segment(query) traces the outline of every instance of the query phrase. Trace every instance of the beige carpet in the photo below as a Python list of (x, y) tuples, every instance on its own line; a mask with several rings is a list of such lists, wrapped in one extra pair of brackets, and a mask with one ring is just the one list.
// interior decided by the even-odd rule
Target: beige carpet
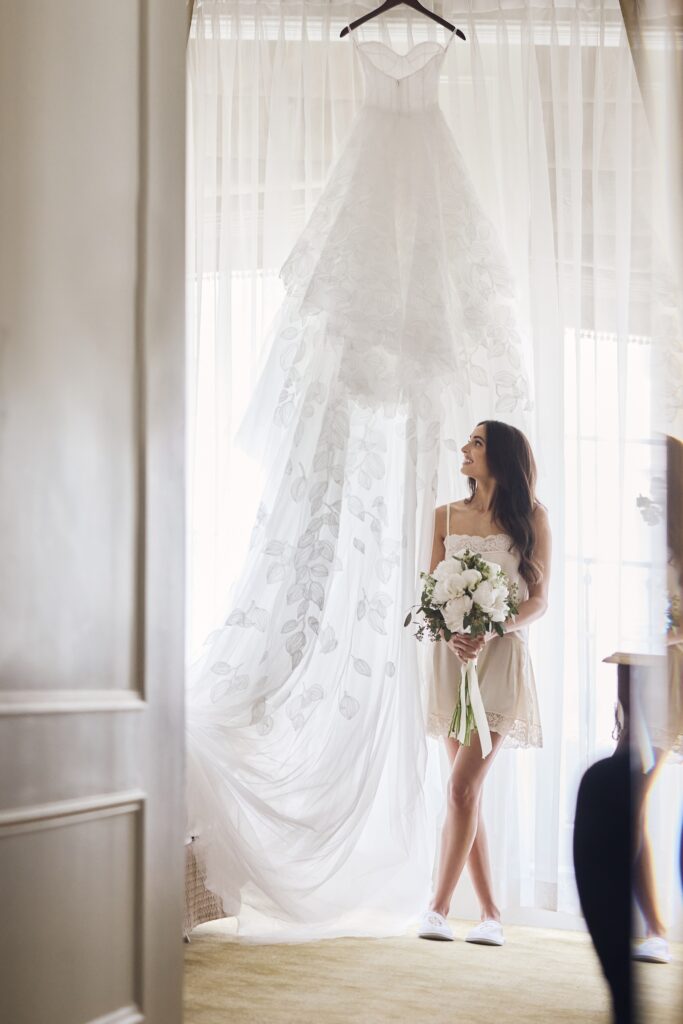
[[(185, 1024), (395, 1024), (488, 1024), (505, 1021), (528, 1024), (610, 1024), (607, 992), (587, 934), (575, 932), (506, 927), (507, 944), (501, 948), (487, 948), (458, 941), (450, 943), (425, 942), (409, 936), (397, 939), (341, 939), (298, 945), (252, 946), (234, 942), (229, 922), (212, 922), (196, 929), (186, 950)], [(682, 1018), (683, 946), (674, 949), (675, 962), (667, 966), (637, 964), (637, 975), (648, 1009), (641, 1019), (658, 1024), (679, 1024)], [(456, 922), (456, 934), (463, 935), (468, 925)]]

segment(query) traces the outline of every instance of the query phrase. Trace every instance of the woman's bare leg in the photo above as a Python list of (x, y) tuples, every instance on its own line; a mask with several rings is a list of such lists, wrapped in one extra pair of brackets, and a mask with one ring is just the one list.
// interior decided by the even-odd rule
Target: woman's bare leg
[(633, 876), (634, 894), (645, 921), (648, 936), (655, 935), (664, 937), (667, 928), (661, 918), (658, 904), (656, 888), (656, 875), (654, 867), (651, 843), (647, 829), (647, 811), (648, 799), (652, 786), (665, 758), (665, 752), (655, 748), (655, 764), (649, 773), (640, 782), (641, 787), (634, 812), (637, 844)]
[(640, 851), (636, 861), (634, 873), (634, 893), (645, 922), (647, 936), (652, 935), (664, 937), (666, 933), (666, 926), (662, 920), (659, 910), (656, 891), (656, 877), (653, 864), (651, 844), (646, 830), (643, 835)]
[[(477, 823), (477, 829), (467, 862), (467, 866), (474, 889), (480, 904), (481, 920), (489, 919), (500, 920), (500, 912), (493, 896), (493, 888), (487, 837), (480, 799), (478, 806)], [(450, 736), (445, 740), (448, 759), (452, 769), (457, 752), (460, 746), (459, 742)], [(444, 850), (446, 832), (445, 827), (442, 834), (441, 864), (445, 855)]]
[(483, 815), (479, 807), (478, 825), (476, 836), (467, 863), (468, 870), (476, 894), (479, 900), (482, 920), (492, 920), (500, 921), (500, 912), (493, 895), (491, 870), (487, 837)]
[(504, 739), (500, 733), (491, 733), (492, 749), (487, 758), (482, 758), (478, 733), (473, 733), (471, 746), (460, 746), (455, 755), (449, 780), (446, 817), (442, 832), (441, 853), (436, 891), (430, 908), (444, 915), (448, 915), (452, 895), (470, 854), (477, 833), (481, 790), (485, 778)]

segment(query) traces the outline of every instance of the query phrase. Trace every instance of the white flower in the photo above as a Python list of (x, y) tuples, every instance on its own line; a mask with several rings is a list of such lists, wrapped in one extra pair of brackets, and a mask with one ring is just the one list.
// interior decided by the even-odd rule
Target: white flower
[(437, 565), (433, 572), (433, 576), (438, 580), (444, 580), (453, 576), (462, 574), (463, 568), (462, 564), (459, 559), (453, 558), (446, 558)]
[(445, 559), (435, 568), (433, 575), (437, 582), (434, 588), (432, 598), (435, 604), (442, 604), (463, 594), (467, 585), (464, 576), (460, 562), (455, 559)]
[(502, 622), (506, 620), (509, 613), (508, 596), (508, 591), (506, 586), (502, 585), (495, 588), (494, 594), (493, 609), (491, 613), (491, 617), (494, 622)]
[(503, 577), (499, 574), (490, 580), (485, 580), (479, 584), (472, 594), (472, 599), (482, 610), (485, 614), (491, 617), (493, 621), (504, 621), (507, 616), (508, 606), (507, 607), (508, 590)]
[(481, 573), (475, 569), (467, 569), (461, 574), (467, 589), (476, 587), (483, 578)]
[(442, 582), (438, 582), (435, 586), (432, 592), (431, 603), (437, 607), (444, 604), (454, 596), (450, 593), (447, 585)]
[(449, 600), (443, 609), (443, 615), (446, 625), (451, 632), (462, 632), (464, 627), (463, 618), (470, 610), (472, 606), (472, 598), (466, 595), (462, 595)]
[(494, 607), (494, 587), (492, 581), (486, 580), (480, 583), (472, 593), (472, 601), (479, 606), (485, 614), (490, 615)]

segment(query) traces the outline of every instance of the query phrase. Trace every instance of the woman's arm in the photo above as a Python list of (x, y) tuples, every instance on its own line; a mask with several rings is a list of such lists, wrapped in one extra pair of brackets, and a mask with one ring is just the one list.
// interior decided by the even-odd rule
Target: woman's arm
[(445, 559), (446, 506), (437, 507), (435, 514), (432, 552), (429, 570), (431, 574), (438, 564)]

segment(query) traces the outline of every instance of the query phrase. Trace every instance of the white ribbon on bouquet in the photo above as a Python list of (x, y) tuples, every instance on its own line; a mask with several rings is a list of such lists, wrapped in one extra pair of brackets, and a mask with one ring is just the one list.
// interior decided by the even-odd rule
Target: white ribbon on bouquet
[(482, 758), (486, 757), (492, 750), (492, 742), (488, 722), (479, 687), (476, 658), (475, 660), (464, 664), (461, 669), (460, 698), (460, 706), (461, 710), (459, 728), (456, 737), (460, 743), (465, 743), (467, 716), (466, 712), (468, 694), (482, 750)]

